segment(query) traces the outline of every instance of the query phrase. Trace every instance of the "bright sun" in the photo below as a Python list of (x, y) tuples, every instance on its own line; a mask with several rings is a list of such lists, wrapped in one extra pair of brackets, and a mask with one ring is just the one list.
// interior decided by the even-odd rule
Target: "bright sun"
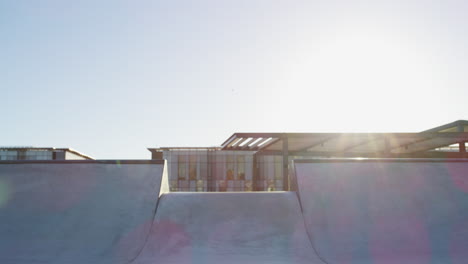
[(369, 129), (377, 130), (386, 129), (374, 123), (367, 129), (362, 124), (369, 124), (373, 120), (386, 118), (387, 122), (405, 113), (412, 112), (414, 103), (409, 99), (421, 97), (417, 93), (422, 90), (432, 90), (436, 76), (435, 63), (431, 62), (431, 58), (424, 49), (409, 38), (396, 34), (391, 34), (375, 31), (366, 31), (348, 30), (324, 36), (316, 42), (304, 47), (303, 56), (295, 57), (296, 61), (290, 63), (284, 86), (288, 87), (291, 96), (288, 100), (295, 103), (291, 106), (299, 110), (313, 112), (320, 111), (322, 117), (326, 115), (328, 119), (347, 117), (352, 117), (351, 124), (357, 124), (358, 130)]

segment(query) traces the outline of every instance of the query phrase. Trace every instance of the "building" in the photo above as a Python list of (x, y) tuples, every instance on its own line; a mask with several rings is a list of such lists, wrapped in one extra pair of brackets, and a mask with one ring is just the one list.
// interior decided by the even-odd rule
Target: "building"
[(253, 164), (254, 152), (250, 151), (224, 151), (217, 147), (210, 148), (166, 148), (150, 149), (153, 153), (152, 159), (166, 159), (171, 190), (172, 191), (253, 191)]
[(294, 159), (315, 158), (431, 158), (466, 158), (466, 142), (468, 142), (468, 121), (461, 120), (417, 133), (235, 133), (218, 147), (196, 148), (165, 147), (148, 149), (152, 154), (152, 159), (167, 159), (168, 172), (171, 191), (272, 191), (289, 190), (289, 173), (290, 165)]
[(93, 158), (70, 148), (64, 148), (42, 147), (0, 147), (0, 161), (27, 160), (93, 160)]

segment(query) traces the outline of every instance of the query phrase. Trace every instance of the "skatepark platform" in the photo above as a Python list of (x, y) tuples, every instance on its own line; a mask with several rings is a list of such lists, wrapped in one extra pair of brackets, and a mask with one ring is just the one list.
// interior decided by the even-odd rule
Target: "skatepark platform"
[(468, 160), (307, 160), (295, 162), (292, 184), (295, 188), (292, 192), (208, 193), (168, 193), (164, 161), (89, 161), (45, 162), (0, 162), (0, 263), (12, 264), (51, 263), (69, 264), (96, 263), (113, 264), (136, 263), (140, 264), (165, 263), (395, 263), (467, 263), (468, 255)]

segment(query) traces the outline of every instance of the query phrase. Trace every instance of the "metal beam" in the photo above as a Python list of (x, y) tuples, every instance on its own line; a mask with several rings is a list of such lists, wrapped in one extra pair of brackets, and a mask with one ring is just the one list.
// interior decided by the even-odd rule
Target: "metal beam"
[(230, 150), (240, 150), (242, 149), (243, 145), (242, 148), (240, 145), (249, 139), (250, 138), (241, 138), (241, 140), (236, 143), (235, 146), (232, 146), (227, 149)]
[(260, 148), (259, 146), (259, 151), (263, 151), (263, 149), (265, 149), (277, 142), (280, 139), (278, 138), (272, 138), (269, 142), (264, 145), (263, 144)]
[(236, 133), (235, 133), (224, 142), (221, 145), (222, 149), (223, 148), (227, 146), (234, 140), (238, 138)]
[[(307, 152), (301, 151), (289, 151), (289, 156), (315, 157), (358, 157), (379, 156), (383, 156), (385, 152), (377, 152), (373, 153), (367, 152), (348, 152), (348, 153), (329, 151), (305, 151)], [(283, 154), (282, 151), (260, 151), (256, 153), (258, 154), (256, 155), (268, 156), (280, 156)]]
[[(463, 126), (468, 126), (468, 121), (466, 120), (457, 120), (457, 121), (443, 125), (430, 129), (423, 131), (420, 133), (433, 132), (437, 132), (451, 128)], [(460, 131), (458, 132), (463, 132), (463, 129), (462, 131), (458, 130)]]
[(283, 162), (283, 174), (282, 172), (283, 178), (283, 190), (285, 191), (289, 191), (289, 155), (288, 142), (288, 138), (287, 136), (283, 136), (282, 140), (283, 142), (282, 148)]
[[(465, 141), (463, 141), (458, 143), (459, 147), (459, 151), (461, 156), (464, 157), (466, 157), (466, 150)], [(464, 132), (464, 126), (463, 124), (459, 122), (457, 125), (457, 128), (458, 132)]]
[(336, 138), (338, 136), (334, 135), (333, 136), (329, 136), (322, 140), (313, 144), (309, 145), (308, 146), (303, 148), (297, 151), (308, 151), (306, 150), (323, 144), (332, 139)]
[(407, 149), (408, 147), (408, 146), (412, 145), (429, 140), (433, 139), (435, 136), (436, 135), (441, 135), (438, 133), (424, 133), (424, 135), (420, 134), (414, 134), (417, 136), (424, 136), (423, 138), (412, 141), (408, 143), (403, 143), (396, 146), (389, 146), (390, 153), (393, 153), (392, 150), (405, 147), (403, 148)]
[(371, 135), (372, 137), (372, 139), (367, 138), (367, 139), (362, 141), (358, 143), (347, 147), (342, 150), (343, 152), (347, 152), (354, 148), (364, 145), (376, 140), (381, 139), (385, 136), (380, 134), (378, 135)]
[[(468, 133), (446, 132), (448, 133), (429, 133), (431, 134), (423, 133), (426, 135), (430, 135), (433, 137), (422, 139), (405, 144), (399, 145), (398, 147), (394, 147), (391, 149), (395, 149), (400, 148), (404, 146), (406, 147), (411, 145), (415, 145), (428, 140), (439, 139), (441, 138), (444, 139), (446, 138), (453, 139), (453, 141), (446, 142), (443, 144), (433, 145), (430, 147), (423, 148), (414, 150), (413, 153), (416, 152), (424, 152), (437, 148), (443, 147), (449, 145), (458, 143), (466, 137), (464, 137), (460, 138), (455, 135), (464, 134), (468, 134)], [(450, 137), (446, 137), (445, 134), (452, 134), (452, 136)]]
[[(255, 138), (252, 143), (250, 143), (249, 146), (249, 148), (253, 149), (255, 148), (265, 140), (267, 139), (260, 137), (256, 138)], [(251, 146), (250, 146), (250, 144), (251, 144), (253, 145)]]

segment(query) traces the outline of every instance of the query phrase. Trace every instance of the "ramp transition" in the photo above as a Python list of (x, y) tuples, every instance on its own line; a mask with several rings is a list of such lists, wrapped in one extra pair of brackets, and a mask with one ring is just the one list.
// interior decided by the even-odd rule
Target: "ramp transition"
[(161, 196), (156, 218), (147, 245), (135, 262), (143, 264), (156, 262), (161, 263), (214, 263), (322, 263), (316, 256), (307, 236), (297, 196), (294, 192), (261, 192), (257, 193), (171, 193)]
[(153, 220), (157, 204), (164, 164), (160, 161), (125, 162), (112, 161), (106, 162), (87, 161), (81, 162), (0, 163), (0, 264), (45, 263), (69, 264), (98, 263), (128, 263), (136, 257), (145, 243), (150, 227), (143, 224)]
[(451, 161), (427, 160), (365, 160), (361, 161), (341, 160), (337, 161), (317, 160), (295, 162), (295, 174), (304, 217), (311, 241), (319, 256), (329, 263), (400, 263), (423, 264), (450, 263), (455, 264), (468, 263), (468, 164), (467, 160)]

